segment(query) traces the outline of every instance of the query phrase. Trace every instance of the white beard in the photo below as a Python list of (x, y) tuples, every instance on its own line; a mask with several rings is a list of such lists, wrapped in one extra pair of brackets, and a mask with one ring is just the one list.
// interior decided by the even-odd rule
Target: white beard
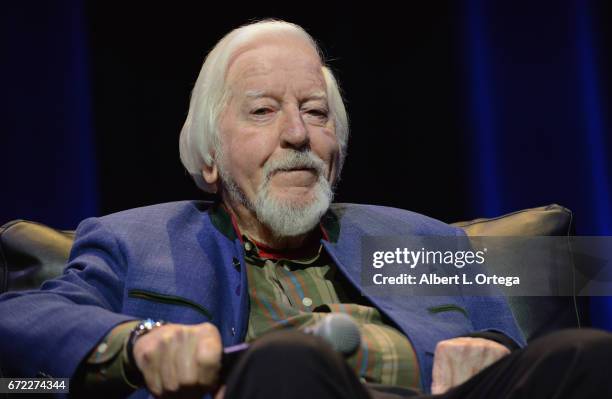
[[(290, 150), (285, 158), (266, 162), (263, 171), (264, 179), (258, 188), (255, 201), (250, 201), (232, 178), (225, 168), (224, 157), (222, 153), (217, 150), (219, 173), (224, 187), (232, 200), (242, 204), (248, 209), (254, 212), (258, 220), (272, 231), (278, 238), (299, 236), (308, 232), (315, 228), (331, 204), (333, 197), (333, 191), (329, 182), (325, 177), (325, 163), (310, 151), (302, 152)], [(310, 168), (315, 170), (318, 177), (314, 187), (314, 195), (312, 199), (305, 203), (301, 200), (297, 203), (293, 201), (277, 198), (270, 191), (270, 180), (274, 173), (283, 170), (295, 169), (296, 168)]]

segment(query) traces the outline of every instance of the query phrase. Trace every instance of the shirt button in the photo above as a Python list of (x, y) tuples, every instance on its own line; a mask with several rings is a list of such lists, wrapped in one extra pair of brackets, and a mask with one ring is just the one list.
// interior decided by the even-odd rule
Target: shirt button
[(97, 352), (101, 354), (105, 353), (108, 348), (108, 345), (105, 343), (103, 343), (99, 345), (97, 349)]
[(252, 245), (251, 243), (247, 241), (244, 245), (244, 246), (246, 250), (246, 251), (250, 251), (252, 249)]
[(240, 261), (235, 257), (232, 258), (232, 263), (236, 271), (240, 272)]
[(312, 299), (308, 297), (304, 297), (302, 301), (302, 302), (304, 306), (308, 307), (312, 305)]

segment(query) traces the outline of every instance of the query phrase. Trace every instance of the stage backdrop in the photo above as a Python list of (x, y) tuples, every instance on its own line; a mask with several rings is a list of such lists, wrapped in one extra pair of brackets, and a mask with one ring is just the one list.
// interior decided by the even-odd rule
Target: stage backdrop
[[(352, 126), (349, 152), (337, 200), (404, 207), (447, 221), (494, 215), (556, 202), (575, 211), (578, 235), (612, 235), (610, 157), (612, 146), (610, 111), (612, 88), (611, 32), (612, 10), (609, 2), (563, 1), (446, 1), (395, 9), (380, 4), (377, 8), (258, 5), (249, 7), (172, 4), (86, 2), (74, 1), (5, 3), (0, 19), (3, 47), (1, 67), (2, 109), (0, 116), (2, 181), (0, 223), (22, 217), (64, 228), (74, 228), (82, 218), (164, 201), (207, 197), (195, 189), (179, 163), (177, 140), (187, 109), (189, 94), (207, 50), (229, 30), (254, 18), (279, 17), (302, 25), (318, 39), (343, 87)], [(593, 300), (592, 316), (594, 324), (612, 330), (612, 302), (605, 298)]]

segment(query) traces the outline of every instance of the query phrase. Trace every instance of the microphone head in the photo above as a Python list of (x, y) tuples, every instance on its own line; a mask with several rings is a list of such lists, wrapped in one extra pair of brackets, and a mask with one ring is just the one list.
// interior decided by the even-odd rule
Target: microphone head
[(326, 340), (337, 351), (347, 357), (353, 354), (359, 347), (361, 343), (361, 336), (359, 328), (353, 318), (346, 314), (342, 313), (330, 313), (313, 328), (312, 333)]

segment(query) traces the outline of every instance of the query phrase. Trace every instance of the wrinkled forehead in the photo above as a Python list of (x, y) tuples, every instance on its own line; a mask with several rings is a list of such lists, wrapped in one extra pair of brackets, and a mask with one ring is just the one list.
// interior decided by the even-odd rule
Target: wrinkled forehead
[(233, 90), (246, 91), (272, 89), (276, 86), (289, 83), (293, 85), (309, 87), (313, 90), (321, 90), (325, 88), (325, 83), (322, 71), (322, 64), (319, 55), (309, 42), (302, 38), (289, 36), (285, 37), (272, 36), (274, 37), (263, 37), (237, 49), (230, 59), (226, 73), (226, 85)]

